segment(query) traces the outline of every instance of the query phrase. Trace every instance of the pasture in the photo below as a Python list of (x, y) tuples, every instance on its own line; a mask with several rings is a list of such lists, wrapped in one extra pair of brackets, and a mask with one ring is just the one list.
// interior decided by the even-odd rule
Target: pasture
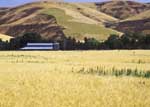
[[(133, 50), (129, 51), (125, 50), (116, 50), (112, 51), (39, 51), (18, 51), (0, 52), (0, 107), (150, 107), (150, 80), (149, 76), (150, 68), (150, 51), (142, 50)], [(120, 75), (116, 75), (117, 71), (123, 73)]]

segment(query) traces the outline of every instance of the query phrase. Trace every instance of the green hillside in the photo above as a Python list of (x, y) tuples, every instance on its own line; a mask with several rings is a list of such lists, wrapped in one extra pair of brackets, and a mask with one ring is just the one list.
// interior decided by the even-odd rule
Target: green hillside
[(115, 31), (104, 27), (102, 25), (94, 24), (82, 23), (74, 21), (73, 22), (73, 17), (70, 16), (65, 14), (66, 13), (62, 10), (57, 8), (50, 8), (52, 9), (48, 9), (44, 11), (44, 13), (55, 16), (59, 25), (63, 26), (65, 28), (64, 32), (67, 36), (71, 36), (79, 39), (83, 39), (85, 36), (88, 37), (94, 37), (100, 40), (106, 39), (108, 36), (110, 34), (119, 33)]

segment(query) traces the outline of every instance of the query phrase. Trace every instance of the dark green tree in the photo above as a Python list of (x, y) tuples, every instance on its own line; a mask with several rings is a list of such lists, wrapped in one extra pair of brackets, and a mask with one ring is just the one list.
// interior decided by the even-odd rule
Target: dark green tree
[(110, 49), (122, 49), (123, 47), (123, 46), (122, 42), (119, 36), (114, 34), (112, 34), (112, 36), (111, 34), (109, 38), (108, 36), (108, 38), (105, 42), (105, 43), (108, 47)]

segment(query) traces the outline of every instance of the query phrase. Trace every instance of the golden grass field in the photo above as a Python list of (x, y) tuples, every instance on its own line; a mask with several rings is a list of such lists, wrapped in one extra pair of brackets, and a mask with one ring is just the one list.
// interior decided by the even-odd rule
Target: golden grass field
[(30, 51), (32, 52), (24, 51), (20, 51), (0, 52), (0, 107), (150, 107), (150, 78), (138, 77), (126, 76), (122, 76), (118, 77), (109, 75), (105, 76), (101, 76), (94, 74), (87, 74), (77, 73), (77, 71), (83, 68), (88, 69), (88, 68), (103, 67), (108, 70), (110, 70), (114, 67), (117, 69), (127, 68), (132, 69), (136, 69), (143, 72), (150, 70), (150, 51), (138, 50), (134, 50), (130, 51), (124, 50), (120, 51), (116, 50), (114, 51), (52, 51)]

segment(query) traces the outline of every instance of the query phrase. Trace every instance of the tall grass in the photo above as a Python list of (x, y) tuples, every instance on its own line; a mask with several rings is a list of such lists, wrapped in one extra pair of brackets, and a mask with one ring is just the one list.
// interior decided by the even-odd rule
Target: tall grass
[(77, 71), (71, 71), (74, 72), (84, 74), (89, 74), (103, 76), (114, 76), (119, 77), (124, 76), (139, 77), (146, 78), (150, 78), (150, 70), (144, 71), (146, 70), (138, 70), (137, 68), (135, 69), (129, 69), (131, 68), (123, 69), (118, 69), (114, 67), (113, 68), (109, 68), (109, 70), (105, 68), (107, 67), (103, 67), (99, 66), (101, 67), (91, 68), (87, 69), (83, 67), (83, 68)]

